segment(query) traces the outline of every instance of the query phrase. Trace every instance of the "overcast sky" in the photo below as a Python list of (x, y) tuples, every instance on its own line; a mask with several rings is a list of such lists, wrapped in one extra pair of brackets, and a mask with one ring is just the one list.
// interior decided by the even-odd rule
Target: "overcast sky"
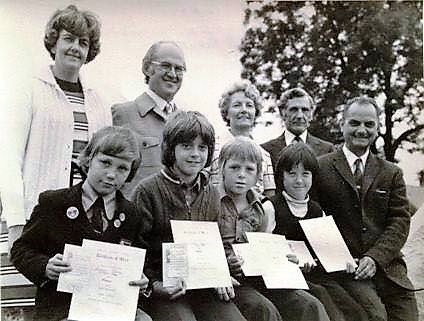
[[(219, 132), (226, 127), (219, 114), (218, 103), (221, 94), (230, 84), (239, 79), (241, 67), (239, 60), (240, 56), (238, 48), (244, 32), (243, 19), (245, 6), (243, 1), (233, 0), (149, 0), (82, 0), (78, 1), (46, 0), (1, 0), (0, 9), (0, 69), (2, 73), (1, 95), (10, 94), (13, 82), (31, 75), (43, 66), (52, 62), (43, 44), (44, 28), (49, 18), (56, 9), (63, 8), (72, 3), (83, 9), (87, 9), (96, 13), (102, 22), (101, 39), (101, 52), (94, 61), (83, 67), (84, 72), (94, 81), (102, 84), (105, 89), (103, 95), (113, 101), (118, 95), (125, 99), (134, 99), (146, 89), (141, 71), (141, 59), (152, 43), (159, 40), (174, 40), (181, 46), (185, 54), (187, 68), (182, 87), (176, 97), (177, 104), (184, 108), (198, 110), (207, 115)], [(417, 185), (416, 173), (422, 166), (424, 158), (416, 156), (412, 158), (405, 153), (398, 153), (408, 184)], [(272, 127), (255, 131), (255, 135), (258, 141), (263, 141), (280, 135), (279, 120)]]

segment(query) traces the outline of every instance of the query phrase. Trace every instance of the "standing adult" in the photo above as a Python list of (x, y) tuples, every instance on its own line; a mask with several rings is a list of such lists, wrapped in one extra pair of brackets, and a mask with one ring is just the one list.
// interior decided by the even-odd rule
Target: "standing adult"
[(285, 129), (280, 136), (261, 145), (264, 149), (270, 153), (273, 166), (275, 172), (279, 156), (283, 148), (295, 142), (303, 142), (310, 146), (315, 153), (317, 157), (330, 152), (334, 151), (334, 147), (331, 143), (311, 135), (308, 131), (310, 123), (313, 119), (315, 109), (315, 105), (311, 96), (304, 90), (300, 88), (294, 88), (283, 92), (280, 98), (280, 103), (278, 107), (281, 119), (284, 123)]
[(182, 51), (176, 43), (168, 41), (160, 41), (152, 45), (147, 51), (142, 63), (142, 70), (145, 77), (145, 81), (148, 85), (148, 90), (132, 101), (112, 106), (112, 110), (113, 124), (130, 128), (135, 132), (139, 142), (142, 158), (142, 163), (134, 179), (124, 187), (123, 191), (127, 198), (133, 199), (136, 186), (137, 186), (141, 179), (160, 171), (163, 166), (161, 160), (161, 145), (164, 126), (169, 114), (176, 110), (176, 106), (172, 100), (180, 88), (183, 80), (183, 75), (186, 70), (186, 66), (184, 56)]
[(81, 174), (78, 169), (77, 158), (80, 152), (84, 148), (93, 132), (112, 122), (110, 110), (105, 105), (96, 92), (84, 79), (80, 74), (81, 67), (95, 58), (100, 51), (100, 22), (92, 12), (78, 10), (76, 6), (71, 5), (64, 9), (56, 11), (48, 22), (45, 30), (44, 43), (45, 47), (54, 61), (53, 65), (44, 68), (31, 82), (30, 86), (16, 94), (10, 102), (1, 108), (0, 144), (5, 152), (0, 159), (1, 182), (0, 186), (3, 205), (3, 214), (9, 229), (9, 248), (21, 234), (23, 227), (30, 215), (41, 191), (67, 187), (81, 180)]
[[(216, 142), (215, 151), (211, 168), (212, 182), (216, 183), (220, 182), (219, 175), (218, 160), (221, 147), (236, 137), (246, 137), (253, 140), (252, 131), (255, 125), (256, 118), (259, 117), (262, 106), (260, 100), (260, 94), (256, 87), (248, 81), (235, 82), (227, 91), (225, 91), (222, 95), (219, 105), (221, 116), (228, 126), (228, 130), (222, 132), (217, 135)], [(260, 147), (262, 155), (262, 172), (257, 182), (256, 191), (262, 193), (267, 196), (272, 196), (275, 191), (274, 174), (271, 161), (271, 157), (267, 151)]]
[[(358, 282), (349, 282), (351, 295), (359, 294), (356, 299), (363, 303), (362, 297), (368, 298), (365, 305), (383, 303), (387, 312), (388, 320), (393, 321), (407, 320), (412, 321), (419, 319), (414, 293), (410, 291), (413, 287), (407, 276), (406, 266), (400, 251), (407, 238), (410, 224), (410, 216), (405, 184), (402, 172), (397, 166), (370, 153), (370, 147), (377, 137), (379, 125), (379, 109), (374, 99), (362, 96), (354, 98), (346, 103), (343, 113), (342, 129), (345, 142), (342, 149), (319, 158), (319, 172), (317, 181), (317, 190), (320, 203), (326, 213), (333, 216), (352, 255), (360, 260), (352, 278)], [(372, 287), (359, 286), (363, 280), (371, 280)]]

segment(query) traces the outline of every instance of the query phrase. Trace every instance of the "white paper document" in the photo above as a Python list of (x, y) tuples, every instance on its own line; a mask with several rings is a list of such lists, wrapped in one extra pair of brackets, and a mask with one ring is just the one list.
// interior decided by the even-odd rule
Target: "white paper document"
[(263, 262), (257, 258), (257, 255), (251, 247), (251, 243), (235, 243), (231, 245), (235, 254), (243, 259), (243, 263), (241, 267), (243, 272), (245, 276), (261, 276), (263, 272)]
[(228, 266), (217, 223), (205, 221), (189, 221), (171, 220), (171, 225), (174, 241), (176, 243), (186, 243), (188, 254), (188, 276), (184, 279), (187, 285), (187, 289), (213, 288), (231, 286), (231, 279)]
[(90, 273), (91, 259), (92, 255), (90, 251), (79, 246), (70, 244), (65, 244), (63, 255), (63, 260), (69, 262), (71, 266), (72, 270), (68, 272), (59, 274), (58, 284), (57, 287), (57, 291), (72, 293), (75, 291), (79, 291), (87, 284), (90, 277)]
[(249, 250), (253, 253), (248, 254), (256, 261), (252, 270), (258, 269), (260, 264), (261, 274), (264, 280), (265, 285), (269, 288), (296, 289), (308, 289), (308, 286), (299, 266), (288, 261), (287, 254), (291, 254), (292, 252), (284, 236), (282, 235), (258, 232), (247, 232), (246, 235), (250, 245), (250, 248), (245, 248), (245, 252)]
[(312, 219), (302, 220), (299, 221), (302, 228), (315, 253), (326, 271), (327, 272), (332, 272), (345, 270), (348, 262), (352, 264), (355, 268), (357, 266), (341, 234), (336, 225), (332, 216), (326, 216)]
[(179, 278), (186, 280), (188, 276), (189, 272), (188, 259), (188, 248), (187, 244), (183, 243), (162, 243), (163, 269), (163, 286), (168, 287), (176, 285)]
[(288, 240), (287, 241), (289, 246), (293, 253), (295, 254), (299, 261), (298, 266), (302, 267), (307, 263), (308, 263), (312, 266), (316, 266), (317, 265), (314, 259), (304, 241)]
[(90, 272), (90, 277), (86, 286), (79, 291), (73, 292), (68, 319), (82, 321), (134, 321), (137, 305), (139, 291), (139, 287), (135, 286), (129, 286), (129, 281), (141, 279), (146, 250), (128, 246), (88, 240), (83, 240), (83, 247), (94, 253), (94, 257), (91, 261)]

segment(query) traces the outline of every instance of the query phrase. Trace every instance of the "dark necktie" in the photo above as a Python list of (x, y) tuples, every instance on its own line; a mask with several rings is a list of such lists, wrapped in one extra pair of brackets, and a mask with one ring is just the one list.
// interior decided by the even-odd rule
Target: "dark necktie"
[(293, 140), (294, 145), (295, 144), (301, 142), (302, 142), (302, 140), (299, 136), (295, 136)]
[(105, 210), (104, 201), (102, 197), (98, 197), (92, 207), (92, 215), (93, 213), (91, 220), (92, 225), (95, 231), (99, 233), (103, 233), (103, 213), (105, 213)]
[(355, 161), (354, 166), (355, 164), (354, 177), (356, 186), (359, 192), (360, 190), (361, 192), (362, 184), (363, 175), (362, 168), (362, 160), (359, 158), (358, 157)]

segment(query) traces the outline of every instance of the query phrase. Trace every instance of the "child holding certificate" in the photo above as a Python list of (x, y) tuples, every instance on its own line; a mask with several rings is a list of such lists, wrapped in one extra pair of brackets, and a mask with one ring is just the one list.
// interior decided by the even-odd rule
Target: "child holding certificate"
[(208, 289), (186, 291), (184, 282), (181, 278), (174, 286), (164, 287), (162, 277), (162, 242), (173, 242), (170, 220), (217, 221), (219, 214), (219, 201), (218, 192), (212, 184), (208, 184), (208, 177), (201, 171), (210, 164), (214, 150), (215, 140), (213, 127), (202, 114), (192, 111), (178, 111), (171, 116), (166, 123), (163, 134), (162, 151), (162, 161), (164, 168), (160, 172), (142, 180), (136, 191), (136, 206), (142, 217), (142, 234), (144, 242), (144, 246), (147, 250), (145, 271), (150, 280), (152, 291), (151, 299), (146, 306), (147, 311), (155, 321), (171, 320), (176, 321), (214, 320), (227, 321), (245, 320), (238, 309), (233, 303), (220, 301), (212, 290)]
[[(306, 238), (299, 223), (300, 220), (322, 217), (324, 213), (318, 203), (309, 199), (308, 193), (312, 185), (312, 180), (318, 169), (318, 162), (312, 150), (306, 144), (299, 142), (288, 146), (283, 150), (276, 165), (276, 174), (275, 179), (279, 181), (280, 190), (271, 199), (276, 210), (276, 227), (273, 233), (285, 235), (288, 240), (293, 240), (304, 241), (308, 245)], [(303, 270), (312, 294), (321, 300), (325, 307), (329, 316), (332, 321), (355, 320), (368, 320), (363, 309), (337, 281), (336, 277), (337, 273), (330, 275), (325, 272), (322, 267), (314, 267), (311, 262), (304, 265)]]
[[(230, 244), (247, 242), (245, 232), (273, 232), (266, 231), (267, 217), (273, 217), (274, 208), (269, 201), (265, 201), (255, 192), (254, 188), (262, 167), (262, 159), (261, 152), (257, 145), (247, 138), (237, 138), (222, 147), (219, 157), (219, 166), (222, 178), (222, 182), (219, 190), (222, 210), (222, 216), (219, 223), (230, 269), (234, 277), (240, 280), (241, 285), (234, 288), (220, 288), (218, 293), (224, 300), (233, 299), (245, 316), (251, 316), (251, 320), (263, 320), (265, 310), (253, 309), (252, 302), (270, 302), (268, 298), (275, 304), (284, 320), (302, 321), (329, 320), (325, 309), (317, 299), (303, 290), (266, 290), (260, 277), (241, 277), (241, 262), (234, 254)], [(266, 297), (254, 289), (260, 290)], [(250, 311), (245, 309), (250, 306)], [(291, 260), (296, 259), (291, 256)]]
[[(65, 244), (72, 244), (81, 246), (84, 239), (135, 246), (139, 246), (138, 235), (142, 221), (137, 214), (135, 206), (124, 198), (119, 190), (125, 182), (131, 180), (140, 163), (139, 149), (133, 133), (129, 129), (109, 126), (97, 131), (79, 156), (80, 166), (88, 177), (82, 182), (69, 188), (43, 192), (39, 197), (38, 203), (33, 210), (31, 218), (25, 226), (21, 237), (14, 244), (11, 251), (11, 259), (18, 270), (37, 286), (36, 302), (34, 320), (60, 320), (67, 317), (72, 294), (56, 291), (59, 274), (71, 271), (72, 267), (69, 263), (63, 260), (63, 252)], [(144, 278), (131, 283), (142, 288), (147, 287), (148, 280)], [(135, 320), (151, 321), (149, 316), (140, 310)]]

